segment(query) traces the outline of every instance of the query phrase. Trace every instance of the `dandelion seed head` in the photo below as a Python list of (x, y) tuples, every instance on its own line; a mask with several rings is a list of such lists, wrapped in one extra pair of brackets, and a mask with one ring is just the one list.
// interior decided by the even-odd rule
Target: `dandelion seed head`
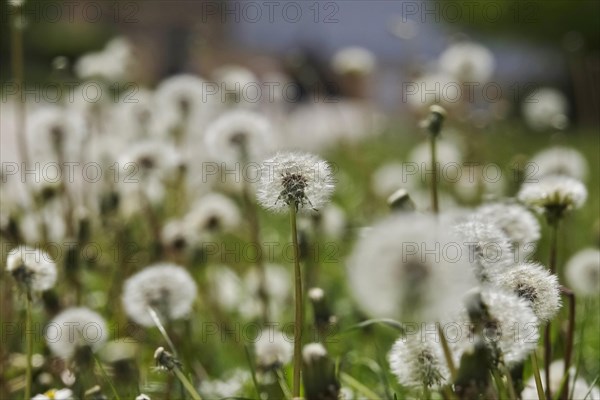
[(338, 74), (342, 75), (346, 74), (367, 75), (374, 71), (376, 64), (375, 55), (365, 48), (354, 46), (343, 48), (334, 54), (331, 63), (332, 69)]
[(259, 203), (268, 210), (279, 213), (286, 213), (291, 205), (299, 212), (308, 212), (322, 208), (327, 204), (334, 190), (334, 181), (330, 166), (326, 162), (311, 153), (288, 152), (280, 153), (263, 162), (257, 190), (257, 198)]
[(81, 307), (67, 309), (55, 316), (45, 329), (45, 334), (46, 342), (53, 354), (64, 359), (71, 359), (75, 354), (78, 348), (88, 347), (94, 352), (98, 351), (106, 342), (108, 338), (108, 330), (106, 322), (102, 316), (89, 308)]
[(544, 212), (548, 218), (560, 218), (564, 212), (573, 209), (577, 209), (581, 207), (587, 198), (587, 189), (580, 181), (566, 176), (554, 175), (542, 178), (537, 182), (523, 184), (518, 194), (518, 199), (524, 204), (533, 208), (539, 212)]
[(441, 70), (458, 80), (465, 82), (487, 82), (492, 77), (495, 67), (495, 60), (492, 52), (488, 49), (480, 44), (469, 42), (461, 42), (452, 45), (445, 50), (440, 56), (438, 62)]
[(424, 336), (417, 334), (413, 334), (397, 340), (388, 354), (388, 360), (392, 372), (397, 378), (399, 383), (404, 386), (411, 388), (416, 388), (425, 386), (429, 388), (437, 388), (444, 385), (449, 378), (449, 373), (443, 353), (439, 342), (432, 341), (428, 335)]
[(187, 223), (192, 231), (197, 232), (231, 231), (239, 228), (241, 221), (241, 215), (238, 207), (235, 202), (228, 197), (219, 193), (213, 192), (202, 196), (193, 204), (190, 211), (186, 217)]
[(46, 252), (42, 250), (27, 246), (18, 246), (10, 251), (7, 256), (6, 265), (7, 271), (11, 273), (17, 282), (27, 291), (40, 292), (50, 289), (55, 285), (57, 278), (57, 272), (56, 265), (51, 256)]
[(264, 369), (269, 369), (282, 366), (290, 362), (292, 358), (293, 349), (293, 345), (281, 331), (270, 331), (268, 332), (263, 332), (259, 339), (255, 342), (255, 349), (258, 367), (259, 366)]
[(525, 263), (510, 268), (501, 273), (495, 275), (492, 280), (492, 284), (517, 295), (521, 298), (529, 302), (537, 318), (541, 321), (548, 321), (555, 317), (561, 306), (560, 289), (557, 276), (550, 273), (546, 268), (534, 263)]
[(149, 312), (150, 308), (155, 310), (161, 317), (170, 320), (182, 319), (190, 313), (197, 293), (197, 287), (192, 277), (183, 267), (168, 263), (158, 263), (145, 268), (125, 281), (122, 297), (122, 302), (127, 315), (138, 324), (145, 326), (154, 326), (154, 322)]
[(316, 361), (327, 356), (327, 351), (324, 346), (320, 343), (310, 343), (303, 346), (302, 355), (303, 359), (306, 364), (311, 364)]
[(566, 279), (571, 289), (577, 294), (584, 296), (597, 296), (600, 291), (600, 250), (596, 248), (586, 248), (573, 255), (567, 262), (565, 268), (565, 273)]
[(359, 239), (347, 263), (350, 288), (356, 300), (363, 310), (375, 317), (401, 318), (411, 321), (435, 321), (454, 310), (455, 305), (460, 303), (465, 293), (476, 284), (467, 255), (467, 250), (452, 236), (450, 227), (430, 216), (418, 215), (401, 215), (391, 217), (377, 224)]
[(476, 211), (476, 217), (485, 223), (489, 223), (498, 227), (507, 235), (519, 260), (524, 260), (535, 251), (536, 245), (541, 236), (539, 222), (532, 213), (520, 204), (491, 203), (479, 207)]
[(259, 160), (274, 149), (276, 145), (276, 138), (272, 131), (271, 125), (268, 119), (257, 113), (251, 111), (240, 109), (229, 111), (222, 115), (207, 127), (205, 135), (205, 141), (209, 152), (214, 159), (221, 161), (229, 162), (254, 161)]
[(530, 128), (539, 131), (554, 129), (564, 129), (569, 125), (568, 112), (568, 101), (565, 95), (556, 89), (546, 87), (537, 89), (523, 100), (521, 108), (525, 121)]
[(555, 146), (539, 152), (531, 159), (529, 163), (535, 166), (536, 177), (541, 177), (553, 175), (564, 175), (582, 181), (586, 179), (588, 172), (588, 163), (584, 156), (578, 151), (572, 148), (561, 146)]

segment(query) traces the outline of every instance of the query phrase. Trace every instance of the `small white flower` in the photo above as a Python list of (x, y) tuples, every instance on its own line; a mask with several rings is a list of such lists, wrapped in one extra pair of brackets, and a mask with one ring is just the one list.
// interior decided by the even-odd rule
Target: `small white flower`
[(551, 129), (565, 129), (568, 125), (569, 121), (567, 116), (568, 110), (568, 101), (564, 94), (557, 90), (552, 88), (538, 88), (524, 100), (522, 104), (522, 112), (526, 122), (530, 128), (540, 131)]
[(524, 260), (535, 251), (536, 245), (541, 236), (539, 222), (531, 212), (521, 205), (517, 204), (491, 203), (479, 207), (476, 212), (476, 217), (485, 223), (489, 223), (498, 227), (507, 235), (512, 244), (514, 250), (517, 254), (519, 260)]
[(143, 394), (138, 395), (135, 399), (136, 400), (151, 400), (151, 399), (148, 395), (141, 393)]
[(171, 320), (183, 318), (190, 313), (197, 293), (197, 287), (192, 277), (183, 267), (168, 263), (158, 263), (145, 268), (125, 281), (122, 297), (122, 302), (128, 316), (137, 323), (144, 326), (153, 326), (154, 322), (149, 311), (150, 307), (162, 317)]
[(476, 285), (466, 250), (451, 233), (451, 227), (436, 221), (434, 217), (419, 215), (402, 215), (388, 218), (375, 226), (358, 241), (347, 264), (350, 287), (356, 300), (364, 310), (375, 317), (401, 318), (407, 321), (437, 321), (446, 314), (455, 310), (456, 304), (460, 303), (465, 293)]
[(587, 296), (597, 296), (600, 292), (600, 250), (596, 248), (586, 248), (578, 252), (569, 259), (565, 268), (565, 273), (567, 281), (571, 289), (580, 295)]
[(504, 271), (515, 263), (515, 256), (509, 239), (503, 231), (498, 227), (492, 224), (481, 221), (473, 217), (464, 222), (459, 224), (455, 227), (455, 234), (459, 237), (461, 242), (469, 251), (469, 260), (474, 266), (476, 276), (483, 281), (487, 280), (493, 275)]
[(505, 290), (516, 294), (521, 298), (527, 300), (540, 321), (548, 321), (555, 317), (561, 306), (560, 288), (557, 276), (553, 275), (545, 268), (537, 264), (531, 263), (527, 263), (512, 267), (505, 271), (494, 276), (492, 280), (492, 284)]
[(292, 358), (293, 350), (293, 342), (291, 341), (280, 331), (266, 330), (268, 331), (263, 331), (260, 337), (255, 344), (255, 349), (258, 366), (265, 369), (269, 369), (282, 366), (290, 362)]
[(280, 213), (288, 212), (290, 206), (295, 207), (297, 211), (304, 212), (321, 208), (327, 204), (334, 190), (334, 181), (329, 164), (313, 154), (305, 153), (279, 153), (262, 163), (261, 175), (257, 191), (257, 199), (264, 208)]
[(69, 359), (74, 356), (78, 348), (89, 346), (93, 352), (98, 351), (104, 344), (108, 337), (108, 330), (106, 322), (102, 316), (96, 312), (84, 307), (66, 309), (52, 319), (52, 320), (46, 327), (44, 331), (47, 344), (53, 354), (64, 359)]
[(315, 361), (327, 356), (327, 351), (324, 346), (320, 343), (310, 343), (303, 346), (302, 355), (303, 359), (306, 364), (310, 364)]
[(269, 120), (259, 114), (250, 111), (238, 109), (226, 112), (208, 126), (205, 135), (205, 139), (208, 151), (214, 159), (231, 163), (236, 162), (261, 160), (263, 156), (270, 152), (276, 146), (275, 139)]
[(37, 292), (45, 291), (52, 288), (55, 285), (57, 277), (57, 271), (55, 262), (49, 254), (42, 250), (27, 246), (20, 246), (11, 250), (7, 255), (6, 266), (7, 271), (11, 273), (18, 283), (28, 292), (32, 291)]
[(472, 82), (485, 83), (492, 77), (495, 67), (495, 61), (493, 53), (488, 49), (482, 45), (470, 42), (462, 42), (451, 45), (439, 57), (439, 65), (442, 71), (452, 76), (456, 79), (463, 82)]
[(187, 224), (193, 232), (220, 231), (218, 230), (229, 231), (239, 229), (241, 222), (241, 217), (239, 209), (235, 202), (228, 197), (219, 193), (213, 192), (203, 196), (194, 203), (191, 208), (185, 219)]
[(31, 398), (31, 400), (70, 400), (74, 399), (73, 392), (69, 389), (65, 388), (58, 390), (52, 389), (48, 391), (43, 394), (39, 394)]
[(588, 163), (584, 156), (578, 151), (572, 148), (561, 146), (555, 146), (539, 152), (531, 159), (529, 163), (535, 166), (535, 177), (542, 177), (552, 175), (564, 175), (582, 181), (586, 179), (588, 172)]
[(331, 62), (332, 69), (337, 73), (341, 75), (347, 74), (368, 75), (375, 69), (376, 63), (376, 59), (372, 52), (367, 49), (360, 47), (345, 47), (335, 53)]
[(240, 393), (251, 378), (250, 372), (240, 369), (236, 369), (224, 375), (223, 379), (218, 380), (216, 379), (204, 379), (200, 384), (199, 390), (204, 397), (209, 399), (224, 398), (230, 398), (234, 397)]
[(392, 372), (397, 378), (399, 383), (404, 386), (411, 388), (421, 388), (425, 386), (428, 388), (437, 388), (445, 384), (449, 378), (449, 372), (440, 343), (431, 339), (431, 335), (411, 334), (404, 338), (398, 339), (394, 344), (387, 357)]
[(527, 183), (523, 184), (518, 194), (519, 201), (539, 211), (545, 212), (547, 216), (554, 218), (562, 216), (562, 212), (580, 208), (587, 198), (587, 189), (580, 181), (566, 176), (553, 175), (542, 178), (537, 183)]

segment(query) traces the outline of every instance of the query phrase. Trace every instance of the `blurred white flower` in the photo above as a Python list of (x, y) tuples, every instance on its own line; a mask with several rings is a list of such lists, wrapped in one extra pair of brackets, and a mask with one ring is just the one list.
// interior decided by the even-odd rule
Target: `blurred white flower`
[(506, 291), (512, 292), (521, 298), (529, 302), (536, 316), (539, 320), (544, 322), (553, 319), (561, 307), (560, 287), (557, 276), (550, 273), (546, 268), (534, 263), (525, 263), (510, 268), (492, 277), (492, 284)]
[(565, 211), (580, 208), (587, 198), (587, 188), (579, 181), (569, 177), (557, 175), (543, 177), (537, 182), (523, 184), (518, 194), (519, 201), (533, 208), (538, 212), (543, 211), (549, 216), (555, 217), (561, 215)]
[(467, 172), (459, 170), (460, 176), (455, 172), (457, 168), (447, 170), (447, 178), (454, 182), (453, 188), (455, 193), (460, 200), (467, 202), (473, 202), (480, 198), (489, 199), (495, 199), (503, 197), (506, 185), (505, 179), (503, 177), (501, 172), (489, 172), (490, 175), (485, 175), (487, 172), (481, 167), (475, 167)]
[(220, 100), (224, 102), (242, 103), (242, 105), (251, 105), (255, 103), (260, 99), (261, 89), (257, 76), (251, 71), (243, 66), (235, 65), (224, 65), (213, 71), (212, 76), (219, 85), (220, 93)]
[(151, 398), (149, 396), (142, 393), (143, 394), (138, 395), (135, 399), (136, 400), (151, 400)]
[(57, 277), (57, 271), (55, 262), (47, 252), (33, 247), (25, 246), (19, 246), (10, 250), (7, 256), (6, 265), (6, 269), (15, 279), (21, 287), (25, 289), (27, 293), (44, 291), (50, 289), (55, 285)]
[(177, 250), (183, 250), (197, 243), (198, 239), (196, 234), (189, 226), (188, 222), (183, 220), (171, 219), (165, 223), (161, 231), (161, 240), (164, 246)]
[(391, 371), (397, 378), (399, 383), (404, 386), (410, 388), (421, 388), (436, 389), (446, 384), (450, 376), (440, 343), (436, 340), (432, 340), (432, 335), (422, 335), (419, 333), (413, 333), (397, 340), (390, 351), (387, 356)]
[(427, 111), (430, 106), (437, 104), (441, 105), (446, 108), (451, 108), (455, 105), (460, 104), (462, 100), (462, 92), (460, 84), (450, 75), (443, 73), (437, 72), (435, 73), (428, 73), (418, 77), (411, 82), (405, 82), (406, 90), (403, 94), (402, 101), (415, 111), (423, 113)]
[[(290, 283), (292, 282), (289, 269), (279, 264), (265, 264), (265, 287), (269, 300), (269, 315), (273, 318), (280, 316), (285, 311), (292, 292)], [(257, 300), (254, 304), (250, 306), (250, 302), (242, 301), (240, 305), (240, 312), (245, 318), (250, 319), (255, 318), (260, 316), (261, 306), (259, 302), (260, 274), (257, 268), (251, 268), (246, 274), (244, 278), (244, 288), (247, 292), (245, 299), (251, 298)]]
[(569, 125), (568, 112), (568, 101), (564, 94), (557, 90), (552, 88), (539, 88), (524, 99), (521, 108), (526, 122), (530, 128), (539, 131), (554, 129), (564, 129)]
[[(436, 160), (438, 164), (438, 168), (443, 171), (446, 168), (450, 170), (457, 169), (462, 171), (462, 153), (460, 149), (453, 141), (446, 139), (438, 139), (436, 143)], [(412, 149), (408, 157), (410, 163), (414, 163), (420, 179), (424, 179), (425, 173), (432, 169), (431, 164), (430, 145), (428, 141), (419, 144)]]
[(439, 56), (439, 66), (441, 70), (450, 75), (461, 82), (473, 82), (484, 83), (490, 80), (494, 72), (495, 66), (495, 61), (493, 53), (488, 49), (480, 44), (469, 42), (460, 42), (450, 46)]
[(276, 147), (276, 138), (272, 131), (269, 120), (257, 113), (241, 109), (236, 109), (223, 114), (206, 128), (205, 139), (208, 151), (215, 160), (224, 161), (229, 163), (238, 162), (258, 161)]
[(374, 193), (379, 197), (383, 199), (386, 199), (397, 190), (401, 188), (406, 188), (410, 189), (420, 184), (421, 180), (419, 175), (412, 173), (412, 166), (408, 166), (402, 163), (396, 162), (391, 162), (381, 166), (372, 174), (371, 181), (371, 186)]
[[(582, 378), (575, 379), (576, 371), (572, 366), (569, 370), (569, 393), (573, 393), (568, 396), (572, 399), (593, 400), (600, 400), (600, 391), (597, 386), (592, 387)], [(564, 360), (555, 360), (550, 365), (550, 389), (553, 394), (558, 392), (562, 385), (565, 371)], [(526, 383), (521, 395), (521, 400), (538, 400), (537, 389), (534, 375)], [(545, 369), (540, 369), (540, 376), (545, 376)], [(545, 379), (542, 379), (542, 387), (545, 391)]]
[(275, 330), (263, 330), (255, 345), (255, 351), (257, 360), (257, 364), (260, 368), (268, 370), (269, 369), (283, 366), (291, 361), (293, 352), (293, 342), (285, 336), (283, 332)]
[(356, 300), (364, 310), (375, 317), (400, 318), (407, 321), (437, 321), (446, 314), (455, 310), (456, 305), (460, 303), (465, 293), (476, 285), (470, 264), (467, 258), (468, 252), (451, 233), (451, 228), (444, 223), (439, 224), (434, 217), (419, 215), (402, 215), (388, 218), (376, 225), (358, 241), (347, 264), (350, 287)]
[(73, 357), (78, 349), (84, 347), (89, 347), (94, 353), (104, 345), (108, 338), (108, 330), (106, 322), (102, 316), (96, 312), (84, 307), (69, 308), (54, 317), (44, 329), (44, 335), (48, 346), (53, 354), (64, 359), (69, 359)]
[(337, 51), (332, 58), (331, 65), (333, 71), (341, 75), (347, 74), (368, 75), (376, 68), (376, 59), (373, 53), (367, 49), (362, 47), (353, 46), (343, 48)]
[(324, 346), (320, 343), (311, 343), (304, 345), (302, 351), (302, 356), (305, 364), (310, 364), (315, 361), (327, 356), (327, 351)]
[(228, 266), (220, 265), (208, 267), (206, 275), (211, 288), (210, 293), (213, 301), (218, 305), (227, 311), (236, 311), (242, 302), (244, 295), (244, 289), (242, 280), (237, 273)]
[(600, 250), (596, 248), (587, 248), (576, 252), (567, 262), (565, 268), (565, 277), (570, 287), (576, 294), (584, 296), (597, 296), (600, 292)]
[(121, 81), (127, 78), (133, 59), (132, 46), (125, 38), (117, 37), (108, 42), (103, 50), (85, 54), (78, 59), (75, 65), (75, 71), (78, 77), (82, 79), (102, 78), (109, 82)]
[(480, 220), (484, 223), (488, 223), (496, 226), (502, 230), (508, 237), (512, 244), (518, 260), (524, 260), (535, 251), (536, 245), (541, 236), (539, 223), (535, 216), (524, 207), (518, 204), (491, 203), (479, 207), (476, 211), (476, 218)]
[(345, 234), (347, 227), (347, 219), (344, 210), (340, 207), (334, 204), (328, 204), (319, 214), (319, 225), (325, 235), (330, 238), (341, 238)]
[(240, 393), (251, 378), (250, 372), (240, 369), (236, 369), (224, 375), (223, 379), (203, 379), (199, 387), (200, 392), (204, 397), (210, 399), (215, 398), (230, 398), (234, 397)]
[(588, 172), (588, 163), (584, 156), (578, 151), (572, 148), (560, 146), (555, 146), (539, 152), (533, 156), (529, 163), (534, 165), (536, 177), (544, 177), (550, 175), (564, 175), (582, 181), (586, 179)]
[(183, 267), (168, 263), (158, 263), (147, 267), (125, 280), (122, 296), (123, 307), (130, 318), (137, 323), (144, 326), (154, 326), (154, 321), (148, 309), (152, 309), (167, 320), (174, 320), (186, 317), (191, 311), (197, 292), (196, 284), (192, 277)]
[(258, 184), (257, 195), (258, 202), (265, 208), (274, 212), (281, 213), (286, 213), (291, 205), (299, 212), (308, 212), (322, 208), (328, 203), (334, 189), (334, 179), (329, 164), (313, 154), (294, 152), (282, 152), (267, 160), (263, 161), (261, 171), (260, 180)]
[(503, 231), (498, 227), (492, 224), (481, 221), (473, 216), (466, 221), (459, 224), (453, 229), (462, 244), (469, 252), (469, 261), (473, 264), (475, 275), (482, 281), (488, 280), (494, 275), (503, 272), (517, 262), (509, 239)]
[(233, 231), (238, 230), (242, 222), (239, 209), (235, 202), (228, 197), (219, 193), (213, 192), (201, 197), (194, 203), (185, 218), (186, 223), (194, 233), (216, 231)]

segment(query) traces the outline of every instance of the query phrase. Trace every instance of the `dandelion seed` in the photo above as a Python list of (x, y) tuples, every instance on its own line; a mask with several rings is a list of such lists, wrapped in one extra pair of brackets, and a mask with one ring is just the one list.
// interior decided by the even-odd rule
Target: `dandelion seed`
[(544, 212), (549, 221), (555, 221), (561, 218), (565, 212), (582, 207), (587, 197), (587, 190), (581, 182), (575, 179), (564, 176), (553, 175), (542, 178), (539, 182), (533, 183), (525, 183), (521, 188), (518, 194), (518, 199), (523, 203), (533, 208), (539, 212)]
[(465, 293), (476, 285), (467, 255), (467, 250), (451, 235), (451, 228), (442, 222), (438, 224), (434, 217), (420, 215), (402, 215), (389, 218), (374, 226), (364, 237), (360, 238), (348, 261), (349, 284), (356, 300), (364, 310), (375, 317), (402, 318), (408, 321), (435, 321), (452, 311), (461, 301)]
[(269, 331), (268, 333), (264, 332), (262, 334), (255, 344), (255, 350), (258, 366), (266, 370), (282, 367), (283, 365), (287, 364), (292, 360), (293, 348), (292, 342), (286, 339), (285, 335), (280, 331)]
[(479, 207), (476, 211), (476, 218), (487, 224), (489, 224), (499, 227), (508, 237), (519, 260), (524, 260), (535, 251), (536, 245), (541, 236), (539, 223), (533, 214), (521, 205), (517, 204), (492, 203)]
[(158, 263), (145, 268), (125, 281), (122, 298), (122, 302), (127, 315), (138, 324), (145, 326), (154, 326), (154, 321), (150, 314), (149, 309), (155, 310), (159, 315), (167, 320), (175, 320), (187, 316), (191, 311), (197, 292), (196, 284), (191, 276), (183, 267), (168, 263)]
[(523, 101), (521, 109), (526, 122), (530, 128), (539, 131), (551, 129), (564, 129), (569, 125), (568, 112), (568, 101), (564, 94), (557, 90), (552, 88), (538, 88)]
[(536, 167), (536, 177), (543, 177), (553, 175), (562, 175), (583, 181), (587, 177), (588, 171), (588, 163), (584, 156), (578, 151), (572, 148), (560, 146), (556, 146), (544, 150), (534, 155), (534, 157), (528, 162)]
[(219, 161), (232, 162), (244, 162), (260, 160), (276, 146), (275, 142), (276, 138), (272, 131), (270, 123), (266, 118), (259, 114), (245, 110), (233, 110), (224, 114), (207, 127), (205, 135), (205, 140), (208, 150), (212, 157)]
[(53, 354), (64, 359), (71, 359), (76, 353), (78, 349), (88, 347), (94, 352), (98, 351), (106, 342), (108, 337), (108, 330), (106, 322), (102, 316), (96, 312), (84, 307), (66, 309), (52, 319), (52, 321), (46, 326), (45, 333), (46, 342)]
[(485, 47), (479, 44), (470, 42), (462, 42), (454, 44), (446, 49), (440, 56), (438, 62), (441, 70), (450, 75), (463, 82), (478, 82), (483, 83), (489, 81), (493, 74), (495, 66), (495, 61), (492, 52)]
[(503, 272), (495, 275), (492, 280), (492, 284), (505, 290), (516, 294), (521, 298), (527, 300), (531, 306), (535, 314), (540, 321), (548, 321), (554, 318), (561, 306), (560, 289), (557, 276), (552, 274), (545, 268), (538, 264), (528, 263), (515, 266)]
[(570, 288), (578, 294), (585, 296), (597, 296), (600, 291), (600, 250), (596, 248), (588, 248), (579, 251), (569, 259), (566, 265), (565, 270), (566, 279), (569, 284)]
[(443, 386), (448, 380), (450, 376), (440, 343), (436, 341), (432, 341), (429, 335), (412, 334), (397, 340), (388, 354), (388, 360), (392, 372), (397, 378), (399, 383), (404, 386), (411, 388), (420, 388), (425, 387), (433, 389)]
[(257, 199), (262, 206), (274, 212), (283, 213), (288, 212), (291, 205), (298, 211), (305, 212), (318, 209), (325, 206), (329, 200), (334, 190), (334, 181), (330, 166), (318, 157), (308, 153), (279, 153), (275, 156), (263, 162), (260, 180), (258, 184)]
[(31, 292), (42, 292), (50, 289), (55, 285), (57, 277), (57, 272), (55, 263), (49, 254), (42, 250), (27, 246), (20, 246), (11, 250), (7, 255), (6, 268), (12, 275), (19, 285), (26, 293), (31, 294)]

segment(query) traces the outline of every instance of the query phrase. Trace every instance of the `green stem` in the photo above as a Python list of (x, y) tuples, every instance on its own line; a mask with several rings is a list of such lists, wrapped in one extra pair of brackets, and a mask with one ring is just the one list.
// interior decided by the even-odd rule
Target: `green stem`
[[(544, 360), (546, 393), (546, 397), (550, 399), (551, 398), (550, 377), (550, 367), (552, 355), (551, 330), (551, 322), (548, 320), (544, 333)], [(553, 220), (550, 224), (550, 236), (551, 234), (550, 251), (548, 265), (549, 270), (552, 274), (556, 274), (557, 249), (558, 245), (558, 220)]]
[(440, 325), (437, 325), (438, 333), (440, 336), (440, 340), (444, 354), (450, 373), (452, 381), (454, 381), (457, 375), (457, 371), (453, 360), (451, 351), (449, 345), (442, 329)]
[(17, 92), (18, 100), (16, 104), (16, 111), (15, 128), (18, 148), (21, 158), (21, 162), (28, 166), (29, 162), (29, 155), (27, 149), (27, 142), (25, 125), (26, 121), (25, 114), (25, 103), (23, 97), (24, 64), (23, 45), (23, 20), (22, 5), (15, 7), (14, 19), (11, 22), (12, 33), (11, 38), (11, 65), (14, 82), (17, 87)]
[(90, 350), (94, 359), (100, 370), (103, 377), (109, 385), (113, 394), (114, 395), (116, 400), (120, 400), (119, 394), (118, 393), (111, 380), (105, 370), (102, 364), (98, 359), (94, 353)]
[(302, 280), (302, 277), (299, 258), (299, 248), (297, 230), (296, 212), (297, 212), (295, 203), (289, 206), (290, 212), (290, 221), (292, 238), (294, 253), (295, 311), (294, 336), (293, 376), (293, 388), (292, 395), (295, 399), (300, 396), (300, 389), (302, 362), (301, 349), (302, 345), (303, 317)]
[(430, 134), (430, 151), (432, 172), (431, 193), (431, 206), (433, 214), (439, 214), (438, 191), (437, 187), (438, 183), (437, 162), (436, 147), (436, 135)]
[[(567, 377), (569, 376), (569, 369), (570, 367), (574, 343), (575, 323), (576, 301), (574, 292), (563, 286), (561, 286), (561, 292), (569, 299), (568, 320), (568, 327), (565, 351), (564, 356), (564, 372)], [(569, 391), (569, 379), (567, 378), (563, 389), (561, 399), (567, 400)]]
[(539, 369), (537, 358), (535, 351), (534, 351), (531, 356), (532, 362), (532, 367), (534, 375), (536, 386), (537, 392), (539, 399), (540, 400), (546, 400), (546, 397), (543, 389), (542, 382)]
[(173, 356), (177, 358), (177, 352), (174, 344), (170, 338), (165, 328), (156, 312), (153, 308), (149, 307), (148, 306), (148, 311), (152, 319), (159, 330), (161, 334), (169, 346), (173, 354)]
[(26, 369), (25, 396), (25, 400), (29, 400), (31, 397), (32, 371), (33, 338), (33, 335), (31, 331), (33, 326), (32, 319), (32, 302), (31, 295), (27, 292), (26, 301), (26, 329), (25, 333), (26, 339), (26, 350), (27, 352)]
[(173, 370), (175, 374), (185, 388), (193, 399), (196, 400), (202, 400), (201, 396), (198, 393), (193, 386), (185, 376), (178, 366), (175, 366)]
[(340, 376), (343, 383), (353, 388), (357, 391), (361, 393), (368, 399), (380, 399), (381, 397), (376, 393), (360, 382), (348, 374), (341, 371)]

